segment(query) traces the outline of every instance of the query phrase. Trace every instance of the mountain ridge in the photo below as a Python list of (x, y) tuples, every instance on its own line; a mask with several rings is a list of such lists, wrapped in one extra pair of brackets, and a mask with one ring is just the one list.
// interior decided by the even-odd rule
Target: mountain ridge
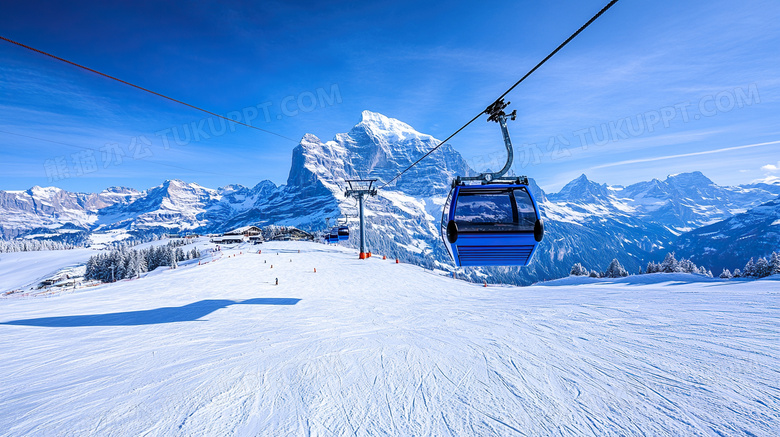
[[(347, 132), (336, 134), (332, 140), (324, 141), (312, 134), (306, 134), (292, 151), (290, 170), (286, 184), (278, 186), (270, 181), (262, 181), (250, 188), (236, 183), (214, 189), (174, 179), (143, 191), (119, 187), (108, 188), (100, 193), (72, 193), (53, 187), (35, 187), (23, 192), (0, 191), (0, 238), (24, 236), (25, 230), (77, 226), (89, 232), (125, 231), (134, 235), (175, 232), (218, 232), (249, 224), (295, 226), (312, 231), (324, 230), (324, 217), (356, 214), (355, 200), (344, 198), (345, 178), (375, 178), (385, 183), (440, 142), (433, 137), (419, 132), (404, 122), (369, 111), (362, 111), (360, 121)], [(624, 186), (594, 183), (584, 174), (565, 185), (558, 193), (547, 194), (531, 178), (530, 183), (545, 218), (548, 232), (530, 269), (500, 268), (466, 270), (473, 279), (484, 276), (505, 282), (522, 283), (565, 275), (573, 262), (585, 262), (591, 268), (599, 268), (605, 257), (618, 257), (628, 269), (637, 269), (657, 252), (669, 249), (679, 235), (732, 217), (780, 195), (780, 185), (759, 184), (731, 187), (720, 187), (698, 171)], [(438, 234), (441, 210), (454, 176), (476, 174), (450, 144), (445, 144), (367, 202), (368, 246), (427, 267), (452, 268)]]
[(738, 214), (719, 222), (699, 228), (682, 235), (676, 240), (673, 248), (679, 256), (688, 257), (694, 262), (709, 266), (716, 273), (726, 269), (732, 270), (743, 267), (749, 259), (757, 257), (768, 257), (780, 247), (780, 196), (742, 213)]

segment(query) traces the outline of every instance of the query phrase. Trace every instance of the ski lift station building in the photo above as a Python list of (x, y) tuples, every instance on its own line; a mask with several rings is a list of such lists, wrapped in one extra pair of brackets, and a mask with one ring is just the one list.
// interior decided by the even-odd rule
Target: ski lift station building
[(263, 242), (262, 230), (255, 226), (245, 226), (224, 233), (220, 236), (214, 237), (210, 240), (214, 243), (229, 244), (234, 243), (251, 242), (257, 244), (259, 244)]

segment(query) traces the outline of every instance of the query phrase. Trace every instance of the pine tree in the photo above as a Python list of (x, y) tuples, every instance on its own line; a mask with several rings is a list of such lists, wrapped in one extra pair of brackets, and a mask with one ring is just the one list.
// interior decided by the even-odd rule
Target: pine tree
[(730, 279), (733, 277), (731, 272), (727, 269), (724, 268), (724, 269), (720, 275), (719, 276), (720, 278), (725, 279)]
[(677, 271), (687, 273), (699, 273), (699, 269), (693, 262), (688, 259), (684, 258), (678, 262)]
[(759, 257), (755, 264), (755, 276), (759, 278), (763, 278), (769, 276), (771, 270), (770, 265), (766, 259), (762, 257)]
[(162, 246), (156, 246), (150, 248), (149, 257), (149, 270), (152, 271), (159, 267), (163, 265), (167, 265), (165, 259), (165, 251)]
[(146, 258), (144, 251), (135, 251), (137, 262), (136, 261), (137, 269), (136, 275), (138, 278), (142, 274), (147, 272), (148, 270)]
[(742, 277), (742, 273), (740, 269), (735, 269), (733, 273), (733, 278), (737, 278)]
[(755, 277), (756, 275), (754, 259), (750, 257), (750, 259), (745, 266), (743, 270), (742, 275), (744, 277)]
[(128, 278), (133, 278), (138, 277), (140, 273), (139, 270), (140, 270), (138, 252), (135, 250), (130, 250), (128, 254), (128, 260), (126, 269), (126, 273)]
[(667, 254), (664, 260), (660, 266), (662, 272), (667, 273), (673, 273), (678, 271), (678, 263), (674, 256), (674, 252)]
[(129, 262), (129, 258), (128, 253), (125, 247), (123, 245), (115, 254), (115, 263), (116, 267), (115, 276), (116, 280), (126, 279), (127, 275), (127, 270)]
[(572, 268), (570, 274), (570, 275), (575, 276), (587, 276), (589, 272), (588, 271), (587, 269), (583, 267), (581, 263), (575, 263)]
[(604, 276), (610, 278), (615, 278), (628, 276), (628, 273), (625, 268), (621, 265), (617, 259), (613, 259), (613, 260), (608, 267), (606, 271)]
[(650, 274), (651, 273), (658, 273), (661, 271), (660, 264), (658, 264), (652, 261), (650, 261), (647, 265), (646, 269), (646, 273)]
[(589, 274), (589, 277), (594, 278), (600, 278), (599, 273), (594, 270), (591, 270)]
[(147, 261), (147, 267), (148, 271), (152, 271), (156, 269), (157, 266), (155, 252), (156, 254), (156, 251), (154, 247), (150, 247), (145, 250), (144, 254)]
[(95, 274), (96, 258), (95, 256), (91, 256), (88, 260), (86, 264), (85, 279), (89, 280), (91, 279), (95, 279)]
[(780, 274), (780, 256), (777, 252), (773, 252), (770, 258), (769, 265), (770, 263), (770, 275), (779, 274)]

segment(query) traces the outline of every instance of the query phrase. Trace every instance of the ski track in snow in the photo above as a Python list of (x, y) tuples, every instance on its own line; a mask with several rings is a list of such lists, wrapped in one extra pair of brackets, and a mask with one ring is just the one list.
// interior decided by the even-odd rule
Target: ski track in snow
[(270, 435), (355, 436), (376, 435), (780, 435), (780, 327), (780, 281), (578, 285), (485, 288), (377, 257), (360, 262), (352, 251), (310, 243), (279, 243), (262, 244), (263, 254), (224, 255), (221, 260), (50, 299), (7, 299), (0, 302), (0, 435)]

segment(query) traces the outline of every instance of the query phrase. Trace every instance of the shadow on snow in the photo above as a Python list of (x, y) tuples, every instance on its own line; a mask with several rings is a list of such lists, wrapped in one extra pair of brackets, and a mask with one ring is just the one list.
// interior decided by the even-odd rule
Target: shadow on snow
[(239, 301), (223, 299), (219, 300), (204, 300), (177, 307), (165, 307), (147, 310), (133, 311), (102, 314), (50, 317), (16, 320), (0, 323), (6, 325), (17, 325), (51, 327), (115, 326), (133, 326), (194, 321), (215, 311), (233, 305), (296, 305), (301, 299), (293, 298), (255, 298)]

